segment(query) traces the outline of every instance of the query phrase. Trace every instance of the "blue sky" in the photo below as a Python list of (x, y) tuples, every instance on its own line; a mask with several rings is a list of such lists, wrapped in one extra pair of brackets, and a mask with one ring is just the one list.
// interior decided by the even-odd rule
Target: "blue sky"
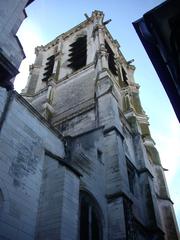
[(121, 50), (127, 60), (135, 59), (134, 65), (136, 66), (135, 77), (136, 82), (140, 84), (140, 96), (143, 107), (150, 119), (150, 128), (152, 135), (160, 154), (162, 165), (169, 170), (166, 174), (166, 176), (172, 200), (175, 204), (174, 205), (178, 221), (180, 227), (180, 193), (179, 189), (180, 169), (180, 131), (179, 124), (168, 98), (154, 69), (131, 23), (140, 18), (144, 13), (163, 2), (160, 0), (86, 0), (71, 0), (67, 1), (61, 0), (35, 0), (26, 10), (28, 17), (23, 23), (18, 33), (18, 36), (23, 46), (27, 58), (23, 62), (20, 68), (20, 72), (15, 82), (15, 87), (18, 92), (25, 87), (28, 76), (28, 66), (34, 62), (34, 48), (38, 45), (42, 45), (47, 43), (59, 35), (85, 20), (84, 13), (91, 15), (92, 10), (102, 10), (105, 14), (105, 20), (112, 19), (112, 22), (107, 26), (114, 39), (117, 39), (121, 47)]

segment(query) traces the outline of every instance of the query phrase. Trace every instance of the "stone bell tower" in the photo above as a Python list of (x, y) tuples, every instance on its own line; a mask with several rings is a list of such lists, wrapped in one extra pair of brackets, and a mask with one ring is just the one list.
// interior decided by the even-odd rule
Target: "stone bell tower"
[(79, 193), (79, 217), (77, 216), (80, 231), (78, 235), (80, 239), (112, 240), (123, 239), (178, 239), (176, 222), (172, 203), (166, 185), (163, 168), (160, 161), (158, 152), (150, 133), (148, 119), (141, 105), (139, 97), (139, 85), (135, 83), (133, 75), (135, 68), (131, 61), (127, 61), (121, 52), (118, 42), (113, 39), (106, 26), (109, 21), (104, 21), (104, 14), (100, 11), (94, 11), (90, 17), (86, 13), (86, 20), (55, 39), (44, 46), (37, 47), (35, 51), (36, 55), (35, 63), (30, 66), (30, 73), (28, 83), (22, 94), (52, 125), (62, 132), (67, 141), (67, 161), (82, 174)]

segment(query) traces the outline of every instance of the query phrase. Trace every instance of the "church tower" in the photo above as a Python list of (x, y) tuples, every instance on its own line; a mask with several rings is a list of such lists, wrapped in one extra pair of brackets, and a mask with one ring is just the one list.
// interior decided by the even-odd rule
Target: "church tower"
[[(141, 105), (139, 94), (139, 85), (135, 83), (133, 75), (135, 67), (131, 65), (132, 61), (127, 61), (121, 52), (118, 42), (113, 39), (106, 26), (109, 21), (104, 21), (104, 14), (100, 11), (94, 11), (90, 17), (86, 15), (86, 20), (55, 39), (46, 45), (37, 47), (35, 51), (36, 55), (35, 63), (30, 66), (30, 73), (28, 83), (22, 94), (46, 120), (63, 134), (66, 147), (66, 161), (81, 174), (78, 193), (73, 201), (79, 206), (77, 216), (73, 216), (76, 223), (66, 227), (66, 237), (62, 240), (86, 240), (92, 240), (159, 239), (173, 240), (178, 239), (177, 226), (172, 203), (168, 192), (164, 175), (164, 170), (161, 164), (159, 156), (149, 130), (148, 118)], [(67, 223), (74, 213), (72, 209), (64, 209), (67, 213)], [(41, 235), (41, 228), (37, 226), (37, 234)]]

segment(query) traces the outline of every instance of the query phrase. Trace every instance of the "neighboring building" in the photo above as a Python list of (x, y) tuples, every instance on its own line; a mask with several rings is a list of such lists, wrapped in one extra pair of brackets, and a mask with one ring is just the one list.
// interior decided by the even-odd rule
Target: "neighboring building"
[(142, 18), (133, 23), (133, 24), (142, 43), (157, 73), (170, 100), (178, 119), (180, 120), (180, 109), (179, 105), (180, 101), (180, 0), (174, 0), (172, 1), (166, 1), (161, 4), (155, 8), (144, 14)]
[(1, 0), (0, 5), (0, 86), (4, 87), (8, 90), (13, 89), (13, 84), (15, 76), (19, 73), (18, 69), (22, 60), (24, 59), (25, 55), (22, 47), (16, 34), (22, 22), (26, 17), (25, 7), (29, 5), (34, 0)]
[(167, 188), (164, 176), (164, 171), (149, 131), (148, 118), (142, 108), (139, 97), (139, 85), (134, 82), (133, 74), (135, 67), (126, 61), (120, 50), (117, 41), (113, 39), (106, 27), (107, 21), (103, 21), (104, 15), (102, 11), (94, 11), (91, 17), (86, 16), (86, 20), (46, 45), (36, 48), (36, 59), (34, 64), (30, 66), (30, 74), (28, 83), (21, 96), (13, 91), (7, 93), (5, 89), (0, 90), (0, 122), (1, 126), (0, 139), (1, 156), (0, 161), (0, 239), (25, 239), (94, 240), (159, 239), (178, 240), (178, 231), (172, 203)]

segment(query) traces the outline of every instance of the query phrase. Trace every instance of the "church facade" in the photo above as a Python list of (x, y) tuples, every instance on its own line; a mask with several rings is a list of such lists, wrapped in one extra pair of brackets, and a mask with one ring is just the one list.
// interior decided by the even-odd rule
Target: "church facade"
[(30, 66), (30, 72), (27, 86), (20, 95), (12, 91), (8, 92), (2, 88), (0, 96), (1, 106), (1, 121), (0, 144), (1, 148), (0, 207), (0, 239), (26, 239), (92, 240), (159, 239), (172, 240), (178, 239), (178, 231), (172, 203), (168, 191), (158, 152), (150, 133), (148, 119), (141, 105), (139, 97), (139, 85), (135, 83), (133, 75), (135, 68), (121, 53), (118, 42), (114, 40), (106, 27), (108, 21), (104, 21), (104, 14), (100, 11), (94, 11), (90, 17), (86, 15), (86, 20), (55, 39), (46, 45), (37, 47), (35, 63)]

